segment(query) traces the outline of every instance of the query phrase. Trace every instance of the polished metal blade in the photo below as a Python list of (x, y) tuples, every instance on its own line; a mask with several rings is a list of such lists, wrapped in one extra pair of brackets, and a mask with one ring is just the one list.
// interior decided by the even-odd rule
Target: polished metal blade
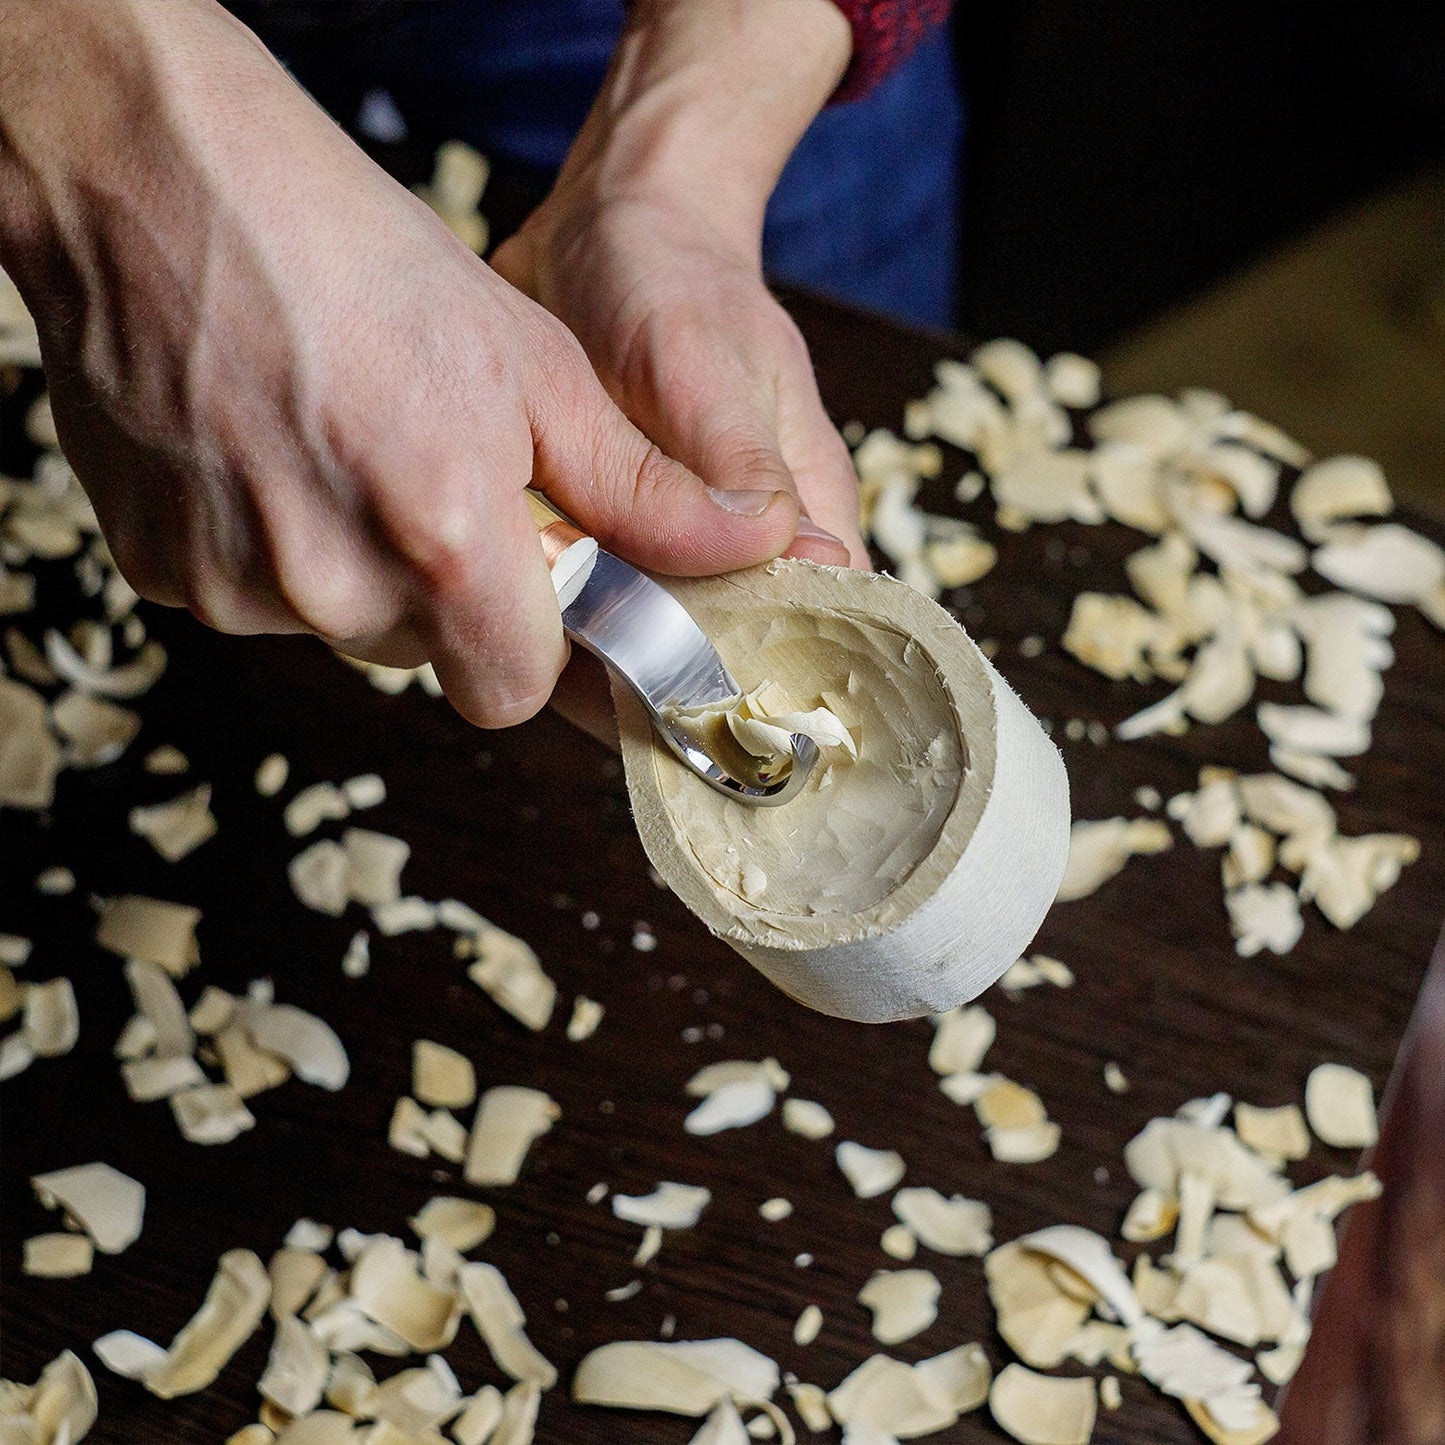
[(816, 744), (804, 735), (791, 734), (792, 758), (780, 772), (740, 777), (714, 757), (676, 715), (737, 697), (741, 691), (704, 632), (681, 604), (651, 578), (600, 548), (590, 575), (578, 595), (561, 613), (566, 634), (598, 657), (630, 686), (646, 708), (662, 739), (687, 767), (722, 794), (751, 805), (772, 806), (786, 802), (802, 788), (819, 756)]

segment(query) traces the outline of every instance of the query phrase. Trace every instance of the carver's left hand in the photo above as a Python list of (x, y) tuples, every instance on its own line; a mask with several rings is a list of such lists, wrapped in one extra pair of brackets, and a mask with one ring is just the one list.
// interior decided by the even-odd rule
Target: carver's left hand
[(549, 197), (492, 259), (497, 271), (560, 318), (581, 341), (602, 382), (627, 416), (659, 447), (719, 491), (794, 491), (804, 519), (787, 554), (833, 564), (868, 565), (859, 529), (856, 481), (846, 447), (822, 408), (805, 342), (762, 281), (761, 242), (764, 209), (786, 159), (843, 74), (851, 49), (850, 26), (830, 0), (642, 0), (634, 5), (603, 90)]

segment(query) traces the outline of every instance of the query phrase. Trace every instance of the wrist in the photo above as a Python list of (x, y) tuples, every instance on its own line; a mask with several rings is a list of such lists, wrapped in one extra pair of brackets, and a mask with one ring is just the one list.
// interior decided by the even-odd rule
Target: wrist
[(765, 206), (789, 155), (836, 88), (851, 55), (851, 27), (831, 0), (637, 0), (597, 102), (562, 171), (556, 191), (585, 194), (590, 205), (641, 198), (690, 207), (742, 247), (757, 251)]
[(194, 89), (217, 95), (238, 87), (237, 43), (265, 57), (253, 36), (210, 0), (0, 0), (0, 256), (23, 266), (29, 258), (42, 259), (58, 239), (84, 228), (84, 217), (113, 198), (152, 189), (155, 181), (143, 179), (145, 147), (170, 118), (192, 111)]

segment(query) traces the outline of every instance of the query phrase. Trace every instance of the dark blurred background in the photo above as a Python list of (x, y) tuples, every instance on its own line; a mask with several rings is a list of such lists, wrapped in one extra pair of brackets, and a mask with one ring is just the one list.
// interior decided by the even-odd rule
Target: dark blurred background
[(970, 111), (965, 167), (961, 319), (969, 332), (1023, 334), (1038, 346), (1096, 350), (1363, 196), (1439, 158), (1445, 126), (1445, 5), (1278, 0), (1014, 0), (1002, 5), (962, 2), (955, 13), (956, 49)]

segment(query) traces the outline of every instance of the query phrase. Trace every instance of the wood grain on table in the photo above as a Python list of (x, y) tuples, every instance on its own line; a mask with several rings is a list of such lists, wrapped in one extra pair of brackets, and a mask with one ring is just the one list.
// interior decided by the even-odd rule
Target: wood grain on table
[[(483, 735), (418, 690), (388, 698), (309, 639), (227, 639), (152, 607), (146, 622), (172, 653), (170, 669), (141, 705), (145, 730), (121, 761), (91, 773), (66, 773), (50, 813), (0, 818), (0, 928), (36, 939), (26, 978), (70, 975), (81, 1001), (80, 1045), (4, 1084), (0, 1317), (5, 1375), (27, 1381), (66, 1346), (92, 1364), (102, 1398), (97, 1442), (216, 1442), (255, 1416), (270, 1330), (258, 1331), (209, 1391), (163, 1404), (98, 1366), (89, 1342), (118, 1327), (167, 1341), (198, 1306), (221, 1252), (242, 1245), (268, 1258), (296, 1217), (407, 1236), (406, 1220), (432, 1193), (467, 1192), (458, 1168), (395, 1153), (384, 1137), (394, 1100), (409, 1090), (411, 1041), (434, 1038), (475, 1060), (480, 1084), (528, 1082), (560, 1101), (561, 1122), (534, 1146), (516, 1186), (480, 1192), (498, 1209), (499, 1228), (480, 1253), (500, 1265), (528, 1313), (530, 1335), (563, 1375), (541, 1407), (540, 1442), (686, 1442), (692, 1421), (572, 1406), (565, 1383), (585, 1351), (612, 1338), (653, 1338), (671, 1316), (679, 1339), (736, 1335), (806, 1380), (830, 1387), (876, 1349), (856, 1293), (884, 1256), (889, 1199), (855, 1200), (831, 1160), (837, 1138), (901, 1150), (910, 1182), (989, 1201), (997, 1240), (1065, 1220), (1113, 1235), (1133, 1189), (1120, 1159), (1124, 1144), (1151, 1118), (1220, 1088), (1262, 1106), (1301, 1100), (1307, 1072), (1326, 1058), (1358, 1066), (1383, 1088), (1441, 922), (1445, 885), (1441, 639), (1410, 609), (1397, 610), (1396, 659), (1355, 792), (1333, 796), (1345, 834), (1401, 829), (1422, 839), (1422, 856), (1354, 930), (1338, 934), (1310, 907), (1302, 940), (1289, 957), (1236, 958), (1221, 896), (1217, 856), (1180, 841), (1165, 855), (1136, 859), (1093, 897), (1055, 909), (1036, 944), (1074, 969), (1075, 987), (984, 998), (1000, 1025), (987, 1065), (1038, 1089), (1064, 1134), (1055, 1158), (1029, 1166), (994, 1163), (971, 1113), (940, 1093), (926, 1063), (929, 1023), (867, 1027), (816, 1016), (777, 993), (649, 879), (616, 760), (551, 714), (510, 732)], [(90, 897), (134, 892), (199, 904), (202, 966), (181, 985), (189, 1001), (205, 981), (238, 991), (258, 976), (334, 1025), (352, 1056), (352, 1081), (335, 1095), (294, 1081), (253, 1100), (256, 1128), (224, 1147), (183, 1143), (165, 1103), (130, 1104), (110, 1050), (131, 1007), (119, 960), (95, 948)], [(470, 983), (443, 931), (374, 940), (370, 975), (345, 979), (339, 959), (363, 917), (325, 918), (295, 901), (284, 868), (299, 846), (251, 781), (258, 761), (277, 749), (291, 757), (291, 786), (379, 771), (390, 796), (361, 820), (412, 844), (403, 887), (428, 898), (458, 897), (531, 942), (562, 991), (557, 1016), (542, 1035), (529, 1034)], [(1107, 682), (1056, 647), (1078, 590), (1127, 591), (1121, 561), (1142, 539), (1121, 526), (1061, 526), (997, 535), (986, 497), (961, 509), (999, 543), (996, 571), (950, 601), (974, 636), (998, 641), (997, 664), (1041, 718), (1118, 721), (1163, 690)], [(793, 295), (833, 417), (894, 426), (951, 342)], [(57, 1225), (30, 1192), (31, 1174), (101, 1158), (147, 1185), (146, 1228), (137, 1244), (76, 1281), (23, 1278), (20, 1241)], [(1135, 788), (1191, 789), (1201, 763), (1265, 769), (1266, 748), (1249, 711), (1221, 726), (1125, 745), (1063, 742), (1078, 818), (1137, 813)], [(775, 1114), (754, 1127), (697, 1139), (683, 1133), (684, 1081), (706, 1061), (771, 1055), (793, 1075), (792, 1094), (824, 1102), (838, 1121), (835, 1140), (812, 1142), (785, 1132)], [(180, 792), (183, 780), (147, 776), (141, 759), (161, 742), (178, 746), (213, 792), (220, 835), (174, 866), (127, 832), (127, 808)], [(997, 1368), (1010, 1357), (993, 1331), (980, 1261), (919, 1254), (944, 1284), (938, 1322), (893, 1353), (910, 1360), (979, 1339)], [(631, 1266), (640, 1231), (584, 1199), (592, 1185), (645, 1194), (661, 1179), (706, 1184), (714, 1194), (696, 1229), (672, 1233), (651, 1265)], [(1121, 1410), (1100, 1412), (1097, 1442), (1167, 1442), (1198, 1438), (1176, 1403), (1125, 1377)], [(447, 1354), (467, 1390), (500, 1377), (468, 1324)], [(570, 1045), (562, 1027), (577, 992), (602, 1000), (608, 1012), (594, 1038)], [(952, 1443), (1003, 1439), (983, 1410), (935, 1438)], [(42, 897), (29, 880), (54, 863), (75, 870), (74, 895)], [(1355, 1159), (1317, 1145), (1296, 1180), (1353, 1169)], [(924, 503), (947, 512), (963, 460), (952, 454)], [(815, 1345), (793, 1345), (792, 1322), (812, 1302), (826, 1318)], [(789, 1219), (766, 1224), (757, 1205), (778, 1194), (795, 1204)], [(1131, 1087), (1116, 1097), (1102, 1080), (1105, 1061), (1120, 1063)], [(642, 1291), (614, 1304), (603, 1293), (636, 1278)], [(656, 935), (654, 952), (632, 946), (639, 923)], [(1038, 657), (1019, 648), (1033, 634), (1050, 642)]]

